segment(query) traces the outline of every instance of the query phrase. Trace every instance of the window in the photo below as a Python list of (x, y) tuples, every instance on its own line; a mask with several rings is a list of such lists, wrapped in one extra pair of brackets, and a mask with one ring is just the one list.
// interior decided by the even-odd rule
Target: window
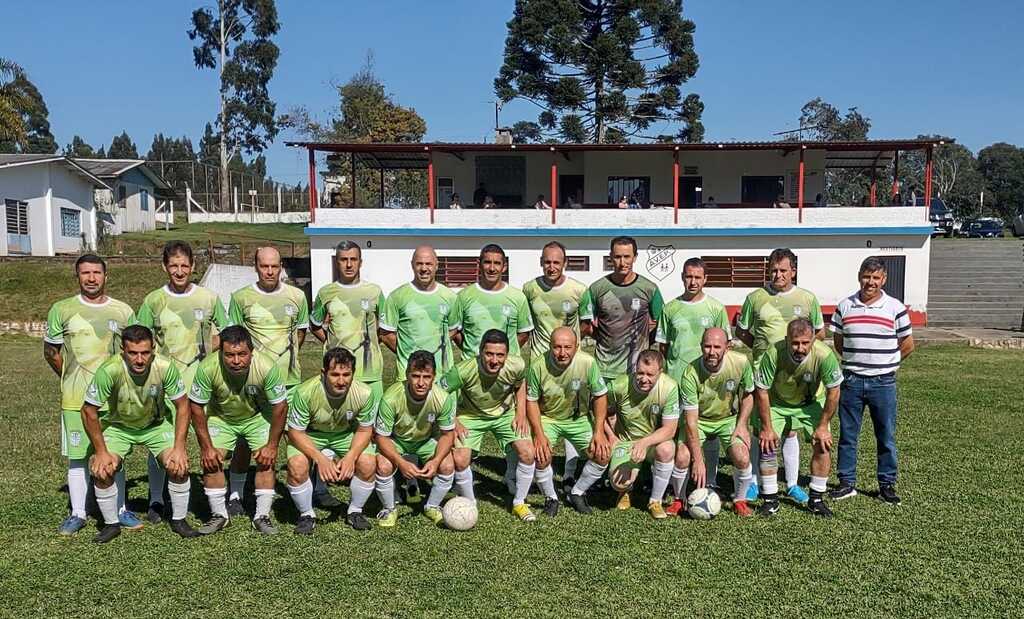
[[(474, 205), (479, 206), (483, 204), (483, 194), (489, 195), (499, 207), (507, 208), (524, 206), (525, 180), (525, 157), (519, 156), (476, 156), (475, 161), (477, 186), (474, 190)], [(481, 192), (478, 205), (477, 192)], [(531, 199), (529, 206), (533, 204)]]
[[(438, 257), (438, 267), (436, 277), (437, 281), (449, 287), (464, 287), (477, 281), (479, 261), (477, 256), (453, 256), (449, 257)], [(508, 283), (508, 271), (503, 274), (502, 280)]]
[(29, 233), (28, 214), (28, 203), (21, 201), (5, 199), (6, 225), (6, 230), (7, 234), (20, 235), (26, 235)]
[(770, 206), (780, 195), (784, 195), (784, 176), (742, 176), (741, 199), (742, 203), (763, 206)]
[(61, 235), (65, 237), (76, 238), (81, 235), (81, 212), (75, 209), (61, 208), (60, 211)]
[(583, 272), (589, 271), (590, 267), (590, 256), (567, 256), (566, 271)]
[(126, 208), (126, 201), (127, 193), (125, 185), (118, 185), (117, 190), (117, 206), (120, 208)]
[(610, 272), (614, 270), (613, 262), (610, 255), (605, 255), (603, 258), (603, 271)]
[(143, 189), (139, 191), (140, 201), (140, 209), (143, 211), (149, 211), (149, 195), (147, 191)]
[(706, 265), (707, 287), (731, 288), (758, 287), (765, 285), (768, 262), (768, 256), (701, 256)]
[(632, 177), (610, 176), (608, 180), (608, 205), (617, 205), (622, 197), (631, 203), (636, 203), (641, 207), (650, 207), (650, 177)]

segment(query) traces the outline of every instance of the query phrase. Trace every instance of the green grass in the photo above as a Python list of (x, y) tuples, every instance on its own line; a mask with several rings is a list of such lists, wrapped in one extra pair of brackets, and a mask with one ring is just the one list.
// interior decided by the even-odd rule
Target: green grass
[(303, 232), (305, 224), (262, 224), (228, 223), (204, 223), (172, 225), (168, 232), (161, 225), (155, 230), (142, 233), (125, 233), (118, 238), (128, 241), (165, 241), (175, 239), (204, 243), (211, 238), (216, 242), (236, 242), (240, 240), (266, 240), (306, 242), (307, 238)]
[[(905, 505), (897, 510), (864, 496), (833, 505), (837, 518), (821, 522), (788, 505), (774, 520), (741, 520), (726, 512), (710, 523), (678, 519), (654, 523), (645, 512), (601, 509), (588, 518), (564, 509), (557, 519), (521, 525), (508, 513), (498, 481), (500, 463), (491, 444), (477, 470), (482, 517), (477, 529), (462, 534), (436, 529), (404, 507), (397, 529), (356, 533), (333, 519), (319, 526), (311, 539), (298, 538), (288, 530), (295, 514), (288, 497), (277, 500), (274, 514), (286, 530), (273, 539), (257, 538), (244, 520), (237, 520), (222, 534), (197, 540), (178, 540), (163, 526), (125, 534), (107, 546), (91, 545), (92, 526), (70, 540), (55, 534), (65, 513), (64, 466), (58, 447), (56, 377), (43, 365), (40, 341), (8, 336), (0, 340), (0, 389), (5, 396), (0, 425), (5, 460), (0, 472), (0, 583), (0, 616), (205, 616), (255, 614), (262, 616), (669, 616), (1010, 616), (1022, 600), (1019, 571), (1024, 555), (1020, 541), (1024, 518), (1016, 483), (1024, 418), (1020, 400), (1020, 353), (941, 346), (925, 347), (910, 358), (900, 377), (900, 486)], [(131, 505), (141, 509), (146, 490), (144, 459), (137, 453), (128, 462)], [(866, 426), (859, 473), (864, 487), (873, 488), (874, 447)], [(315, 348), (302, 351), (307, 376), (315, 371)], [(199, 484), (194, 482), (193, 510), (207, 513)]]

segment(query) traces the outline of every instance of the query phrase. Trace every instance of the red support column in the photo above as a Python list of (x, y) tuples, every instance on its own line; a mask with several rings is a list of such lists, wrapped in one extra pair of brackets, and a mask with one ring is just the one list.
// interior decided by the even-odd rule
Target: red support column
[(558, 198), (557, 191), (557, 182), (558, 178), (557, 165), (557, 154), (552, 148), (551, 178), (550, 176), (551, 223), (553, 226), (556, 222), (556, 215)]
[(870, 187), (869, 200), (870, 206), (874, 207), (877, 206), (877, 181), (874, 175), (874, 171), (873, 169), (872, 180)]
[(679, 204), (679, 158), (678, 147), (674, 150), (673, 169), (673, 208), (674, 224), (678, 224)]
[(317, 197), (315, 159), (315, 154), (313, 148), (308, 148), (309, 174), (309, 197), (310, 223), (315, 223), (315, 212), (318, 200)]
[(891, 192), (891, 197), (895, 198), (900, 191), (899, 182), (899, 150), (894, 150), (894, 159), (893, 180)]
[(433, 155), (431, 151), (429, 155), (427, 173), (428, 171), (428, 198), (429, 220), (432, 225), (434, 222), (434, 214), (436, 197), (435, 194), (435, 189)]
[(804, 204), (804, 190), (805, 168), (805, 147), (801, 145), (799, 153), (798, 180), (798, 222), (802, 224), (802, 216)]
[(924, 204), (926, 212), (926, 217), (928, 217), (930, 210), (932, 191), (933, 156), (933, 149), (930, 145), (926, 151), (925, 180), (925, 193)]

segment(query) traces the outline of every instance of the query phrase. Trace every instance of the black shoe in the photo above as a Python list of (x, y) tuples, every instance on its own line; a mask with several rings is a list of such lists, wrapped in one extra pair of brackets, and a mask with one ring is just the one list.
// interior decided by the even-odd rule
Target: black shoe
[(237, 517), (245, 515), (245, 511), (242, 502), (238, 499), (232, 499), (227, 502), (227, 506), (226, 506), (229, 517)]
[(298, 518), (294, 531), (295, 534), (304, 535), (311, 535), (315, 526), (316, 520), (313, 516), (303, 515)]
[(411, 479), (406, 481), (406, 495), (407, 499), (411, 499), (420, 495), (420, 490), (418, 480), (414, 479)]
[(572, 488), (575, 486), (576, 480), (571, 477), (567, 477), (563, 479), (562, 487), (562, 491), (564, 495), (568, 497), (571, 493)]
[(171, 531), (186, 539), (198, 537), (202, 535), (199, 531), (195, 530), (187, 521), (186, 519), (180, 519), (178, 520), (172, 519), (169, 524)]
[(840, 481), (839, 485), (828, 493), (829, 498), (833, 500), (840, 500), (856, 496), (857, 492), (853, 485), (844, 481)]
[(164, 506), (160, 503), (151, 503), (147, 511), (146, 518), (148, 522), (154, 525), (160, 524), (163, 520), (163, 514)]
[(810, 497), (806, 506), (807, 510), (813, 515), (825, 518), (831, 518), (834, 514), (826, 504), (823, 498), (819, 493), (816, 497), (813, 493)]
[(897, 506), (901, 505), (901, 500), (895, 491), (895, 486), (890, 484), (879, 485), (878, 498), (884, 502), (891, 505)]
[(278, 533), (278, 531), (268, 516), (260, 516), (252, 519), (252, 526), (254, 530), (263, 535), (274, 535)]
[(107, 524), (97, 533), (93, 539), (93, 542), (101, 544), (109, 542), (121, 534), (121, 525), (116, 523), (114, 524)]
[(340, 508), (343, 504), (328, 491), (320, 494), (314, 494), (313, 501), (315, 506), (325, 509), (335, 509)]
[(229, 525), (229, 519), (219, 514), (215, 514), (197, 530), (202, 535), (209, 535), (220, 531)]
[(354, 512), (346, 515), (346, 523), (355, 530), (364, 531), (369, 530), (373, 527), (362, 512)]
[(546, 498), (542, 510), (544, 514), (550, 517), (556, 517), (559, 511), (560, 503), (557, 498)]
[(586, 501), (585, 495), (579, 494), (573, 494), (571, 493), (567, 495), (570, 506), (578, 513), (583, 514), (588, 514), (592, 513), (592, 509)]
[(774, 495), (762, 495), (763, 500), (761, 504), (758, 508), (758, 513), (763, 516), (767, 517), (774, 516), (780, 509), (780, 503), (778, 499), (778, 494)]

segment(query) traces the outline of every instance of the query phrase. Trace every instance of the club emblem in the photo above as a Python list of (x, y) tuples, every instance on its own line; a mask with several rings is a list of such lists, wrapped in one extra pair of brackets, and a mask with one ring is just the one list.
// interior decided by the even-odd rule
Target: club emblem
[(204, 309), (193, 309), (193, 315), (195, 320), (201, 322), (204, 320), (205, 314)]
[(654, 245), (649, 245), (646, 266), (648, 272), (651, 276), (660, 281), (664, 279), (673, 273), (676, 267), (674, 261), (674, 255), (676, 251), (673, 245), (660, 246)]
[(273, 390), (276, 395), (281, 395), (285, 393), (286, 393), (286, 387), (287, 386), (280, 384), (274, 386)]
[(198, 397), (199, 396), (201, 392), (199, 384), (194, 382), (190, 390), (190, 395)]
[(94, 399), (98, 396), (98, 392), (97, 388), (95, 384), (90, 384), (87, 390), (87, 396)]
[(510, 316), (512, 312), (512, 306), (507, 304), (503, 304), (501, 308), (502, 315), (506, 317)]
[(725, 389), (729, 392), (734, 392), (736, 389), (737, 384), (735, 380), (729, 379), (725, 384)]
[(217, 437), (220, 433), (220, 428), (216, 426), (210, 425), (208, 427), (208, 431), (211, 438)]
[(363, 311), (369, 311), (370, 307), (370, 299), (365, 299), (365, 298), (360, 300), (360, 305)]
[(711, 317), (709, 316), (702, 316), (701, 319), (701, 324), (705, 329), (711, 327), (712, 321)]
[(802, 377), (804, 382), (809, 383), (811, 383), (813, 379), (813, 376), (811, 372), (805, 372)]
[(246, 391), (249, 395), (253, 396), (257, 395), (259, 389), (257, 385), (247, 385), (246, 387)]
[(654, 415), (659, 415), (661, 412), (661, 406), (657, 404), (653, 404), (651, 407), (651, 410)]
[(436, 416), (432, 413), (428, 415), (427, 419), (428, 423), (434, 423)]
[(70, 443), (74, 446), (79, 446), (82, 440), (82, 436), (80, 432), (76, 431), (72, 431), (69, 437)]
[(440, 315), (443, 316), (447, 316), (449, 312), (449, 305), (446, 303), (440, 303), (438, 307)]
[(108, 328), (112, 333), (116, 334), (120, 334), (118, 322), (112, 319), (108, 321)]
[(580, 390), (581, 386), (581, 380), (579, 379), (572, 379), (571, 384), (571, 389), (578, 392)]
[(572, 305), (571, 301), (567, 300), (566, 300), (562, 302), (562, 311), (567, 314), (571, 313), (572, 311)]
[(639, 311), (641, 307), (641, 299), (635, 297), (631, 299), (631, 309), (634, 311)]
[(345, 414), (345, 416), (347, 420), (351, 420), (354, 416), (354, 411), (352, 410), (347, 410)]
[(794, 306), (793, 308), (793, 312), (795, 316), (799, 317), (803, 315), (804, 313), (804, 309), (800, 306)]
[(150, 385), (149, 388), (149, 393), (150, 397), (156, 397), (158, 392), (158, 388), (157, 385)]
[(289, 304), (285, 306), (285, 312), (287, 316), (292, 317), (290, 316), (295, 316), (297, 313), (297, 307)]

